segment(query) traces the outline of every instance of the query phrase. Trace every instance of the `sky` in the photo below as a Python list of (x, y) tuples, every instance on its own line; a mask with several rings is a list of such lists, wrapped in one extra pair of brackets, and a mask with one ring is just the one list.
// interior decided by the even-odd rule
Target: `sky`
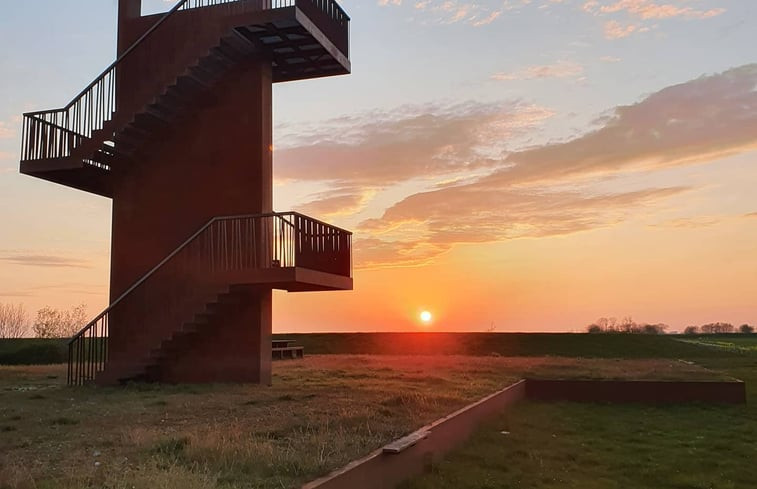
[[(757, 323), (757, 56), (757, 2), (746, 0), (345, 0), (339, 3), (351, 17), (351, 75), (277, 84), (274, 88), (274, 208), (298, 211), (354, 231), (354, 291), (274, 294), (274, 331), (580, 331), (599, 317), (631, 317), (640, 322), (667, 323), (672, 331), (707, 322)], [(63, 309), (83, 302), (93, 317), (107, 305), (111, 207), (109, 200), (18, 174), (21, 114), (26, 111), (61, 107), (111, 63), (115, 55), (116, 0), (48, 0), (4, 0), (0, 32), (0, 302), (23, 303), (30, 313), (46, 305)], [(167, 10), (174, 2), (143, 0), (144, 13)], [(432, 313), (430, 325), (418, 320), (424, 309)]]

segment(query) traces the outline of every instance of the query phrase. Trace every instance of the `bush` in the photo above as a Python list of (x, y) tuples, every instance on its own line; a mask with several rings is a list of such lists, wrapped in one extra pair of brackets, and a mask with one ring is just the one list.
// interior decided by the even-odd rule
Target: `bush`
[(0, 351), (0, 365), (20, 365), (51, 364), (64, 363), (68, 361), (67, 342), (58, 340), (46, 341), (42, 342), (38, 340), (19, 340), (12, 343), (16, 348), (7, 347)]

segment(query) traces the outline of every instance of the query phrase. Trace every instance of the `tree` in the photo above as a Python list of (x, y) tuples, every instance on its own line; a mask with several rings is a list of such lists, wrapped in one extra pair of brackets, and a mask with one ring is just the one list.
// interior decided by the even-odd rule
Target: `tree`
[(684, 330), (684, 334), (688, 335), (692, 335), (699, 334), (699, 326), (695, 326), (691, 325), (693, 326), (687, 326)]
[(59, 338), (70, 337), (77, 333), (86, 323), (86, 305), (81, 304), (66, 311), (61, 311), (47, 306), (37, 311), (37, 315), (33, 327), (36, 336), (40, 338)]
[(742, 324), (739, 328), (739, 332), (743, 334), (750, 334), (754, 333), (755, 328), (754, 327), (749, 325), (750, 324)]
[(601, 327), (597, 324), (596, 323), (588, 326), (587, 327), (587, 332), (590, 333), (601, 333), (603, 332)]
[(22, 304), (6, 304), (0, 303), (0, 338), (21, 338), (28, 332), (28, 321), (25, 309)]
[(669, 326), (663, 323), (658, 324), (644, 324), (641, 326), (643, 334), (664, 334), (666, 330)]
[(733, 333), (735, 328), (732, 324), (720, 322), (706, 324), (701, 326), (702, 333), (707, 334), (714, 334)]

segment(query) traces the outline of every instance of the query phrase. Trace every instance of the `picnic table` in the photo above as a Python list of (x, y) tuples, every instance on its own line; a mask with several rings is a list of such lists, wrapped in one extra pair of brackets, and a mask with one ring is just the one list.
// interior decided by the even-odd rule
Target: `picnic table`
[(272, 359), (279, 359), (290, 358), (292, 359), (304, 357), (304, 346), (291, 346), (296, 340), (288, 339), (274, 339), (272, 342)]

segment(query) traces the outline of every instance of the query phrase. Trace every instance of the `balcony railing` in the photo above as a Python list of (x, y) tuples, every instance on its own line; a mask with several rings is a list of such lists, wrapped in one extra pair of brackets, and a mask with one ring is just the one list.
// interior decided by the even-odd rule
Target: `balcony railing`
[(136, 316), (151, 323), (156, 337), (167, 336), (171, 333), (176, 311), (195, 311), (222, 285), (236, 285), (223, 282), (230, 273), (242, 278), (245, 271), (291, 267), (301, 267), (347, 277), (351, 277), (351, 233), (296, 212), (288, 212), (214, 218), (132, 286), (69, 341), (68, 384), (79, 385), (95, 378), (96, 374), (103, 369), (109, 358), (107, 340), (110, 320)]

